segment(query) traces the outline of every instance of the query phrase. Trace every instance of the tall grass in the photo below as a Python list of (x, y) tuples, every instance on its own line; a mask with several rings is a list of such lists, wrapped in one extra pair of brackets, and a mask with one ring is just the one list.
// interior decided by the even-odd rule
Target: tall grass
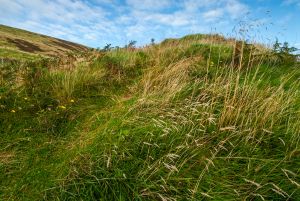
[[(260, 50), (245, 47), (239, 55), (241, 59), (238, 66), (232, 64), (235, 42), (218, 36), (187, 36), (180, 40), (166, 41), (161, 44), (133, 50), (125, 49), (113, 50), (96, 56), (88, 66), (78, 64), (71, 70), (46, 70), (34, 78), (33, 85), (24, 85), (24, 90), (38, 106), (38, 111), (45, 110), (40, 116), (31, 116), (37, 127), (48, 127), (62, 121), (52, 132), (46, 129), (33, 130), (29, 135), (51, 135), (56, 151), (44, 151), (52, 156), (41, 164), (32, 158), (34, 166), (8, 172), (8, 154), (19, 153), (14, 159), (25, 165), (29, 160), (19, 160), (31, 153), (22, 154), (12, 147), (14, 138), (3, 143), (6, 147), (0, 153), (5, 162), (0, 161), (4, 169), (0, 169), (3, 178), (10, 176), (18, 180), (20, 172), (33, 174), (32, 178), (24, 176), (29, 180), (29, 184), (14, 181), (15, 186), (24, 185), (31, 195), (26, 195), (24, 190), (0, 188), (6, 198), (18, 199), (18, 194), (22, 194), (23, 199), (68, 200), (254, 200), (290, 200), (300, 197), (299, 158), (299, 138), (300, 127), (298, 70), (294, 71), (292, 67), (282, 67), (268, 57), (253, 52)], [(19, 122), (20, 126), (5, 131), (7, 135), (14, 135), (27, 127), (23, 119), (13, 114), (8, 108), (0, 117), (8, 122)], [(47, 169), (51, 182), (44, 181), (41, 176), (31, 171), (39, 168)], [(22, 96), (13, 92), (11, 100), (17, 103)], [(41, 180), (40, 187), (36, 188), (32, 179)], [(43, 152), (33, 151), (34, 155), (42, 156)], [(270, 76), (279, 83), (269, 82)], [(279, 76), (272, 68), (283, 72)], [(39, 145), (47, 150), (48, 145)], [(47, 102), (50, 96), (52, 103)], [(46, 122), (41, 121), (41, 115)]]
[(51, 72), (46, 76), (45, 77), (45, 82), (50, 83), (51, 83), (51, 89), (50, 89), (53, 93), (54, 98), (58, 99), (62, 99), (62, 101), (66, 101), (71, 99), (80, 93), (83, 94), (90, 87), (96, 86), (100, 84), (99, 81), (103, 78), (104, 74), (104, 73), (103, 69), (92, 69), (86, 66), (78, 66), (78, 67), (71, 71), (62, 72), (60, 71), (56, 72), (58, 71)]

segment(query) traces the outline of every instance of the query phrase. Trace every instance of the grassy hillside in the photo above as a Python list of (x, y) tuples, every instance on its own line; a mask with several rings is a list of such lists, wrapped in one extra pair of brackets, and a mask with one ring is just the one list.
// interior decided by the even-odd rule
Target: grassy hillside
[(23, 58), (28, 59), (32, 59), (38, 56), (61, 56), (65, 55), (69, 52), (87, 51), (89, 49), (82, 45), (59, 39), (19, 29), (10, 27), (4, 25), (0, 25), (0, 58), (10, 58), (19, 59)]
[[(292, 60), (290, 55), (280, 55), (265, 48), (249, 45), (217, 36), (203, 35), (193, 35), (181, 39), (167, 40), (160, 44), (139, 48), (118, 49), (104, 52), (94, 52), (86, 60), (70, 64), (69, 68), (61, 67), (51, 61), (26, 62), (21, 65), (8, 64), (1, 67), (0, 92), (0, 200), (215, 200), (297, 200), (300, 196), (300, 123), (299, 64)], [(241, 44), (241, 49), (236, 51), (237, 44)]]

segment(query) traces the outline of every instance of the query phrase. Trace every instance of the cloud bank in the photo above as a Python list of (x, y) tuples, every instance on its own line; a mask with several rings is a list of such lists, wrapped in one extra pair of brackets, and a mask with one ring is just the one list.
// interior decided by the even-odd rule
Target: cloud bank
[[(234, 23), (250, 11), (250, 7), (240, 0), (122, 0), (33, 0), (28, 1), (20, 0), (0, 0), (0, 23), (25, 29), (80, 43), (94, 47), (103, 47), (106, 43), (110, 43), (121, 46), (132, 40), (138, 41), (140, 45), (149, 43), (151, 38), (158, 40), (168, 37), (178, 37), (190, 33), (209, 32), (213, 29), (222, 32), (231, 30)], [(292, 3), (296, 0), (287, 0), (287, 3)]]

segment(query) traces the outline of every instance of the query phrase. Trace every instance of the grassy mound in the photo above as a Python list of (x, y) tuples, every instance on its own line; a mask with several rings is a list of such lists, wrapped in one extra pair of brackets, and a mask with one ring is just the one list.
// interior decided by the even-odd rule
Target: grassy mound
[[(220, 200), (296, 200), (300, 195), (300, 156), (299, 137), (300, 128), (299, 67), (297, 63), (290, 64), (279, 62), (277, 55), (266, 49), (244, 44), (238, 56), (235, 51), (237, 43), (231, 39), (227, 41), (219, 36), (198, 35), (185, 37), (179, 40), (168, 40), (160, 44), (137, 49), (120, 49), (98, 53), (93, 53), (83, 61), (61, 67), (55, 61), (42, 59), (24, 63), (10, 63), (1, 67), (0, 98), (0, 131), (1, 135), (0, 150), (0, 198), (6, 200)], [(235, 56), (239, 57), (239, 62), (234, 64)]]

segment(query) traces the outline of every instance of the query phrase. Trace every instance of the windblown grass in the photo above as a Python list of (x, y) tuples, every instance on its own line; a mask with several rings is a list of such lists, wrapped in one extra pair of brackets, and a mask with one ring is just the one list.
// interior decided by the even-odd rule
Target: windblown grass
[[(73, 69), (62, 69), (54, 70), (41, 65), (35, 68), (18, 68), (2, 76), (0, 105), (2, 110), (0, 117), (2, 139), (0, 153), (0, 197), (7, 200), (191, 200), (296, 200), (300, 197), (299, 158), (300, 123), (299, 72), (297, 65), (289, 66), (280, 65), (274, 60), (252, 53), (252, 49), (246, 49), (240, 67), (233, 66), (231, 60), (235, 42), (216, 36), (210, 38), (202, 35), (194, 39), (190, 36), (177, 41), (166, 41), (161, 44), (138, 49), (119, 49), (100, 54), (88, 63), (76, 64)], [(17, 85), (12, 81), (6, 82), (12, 77), (24, 80)]]

